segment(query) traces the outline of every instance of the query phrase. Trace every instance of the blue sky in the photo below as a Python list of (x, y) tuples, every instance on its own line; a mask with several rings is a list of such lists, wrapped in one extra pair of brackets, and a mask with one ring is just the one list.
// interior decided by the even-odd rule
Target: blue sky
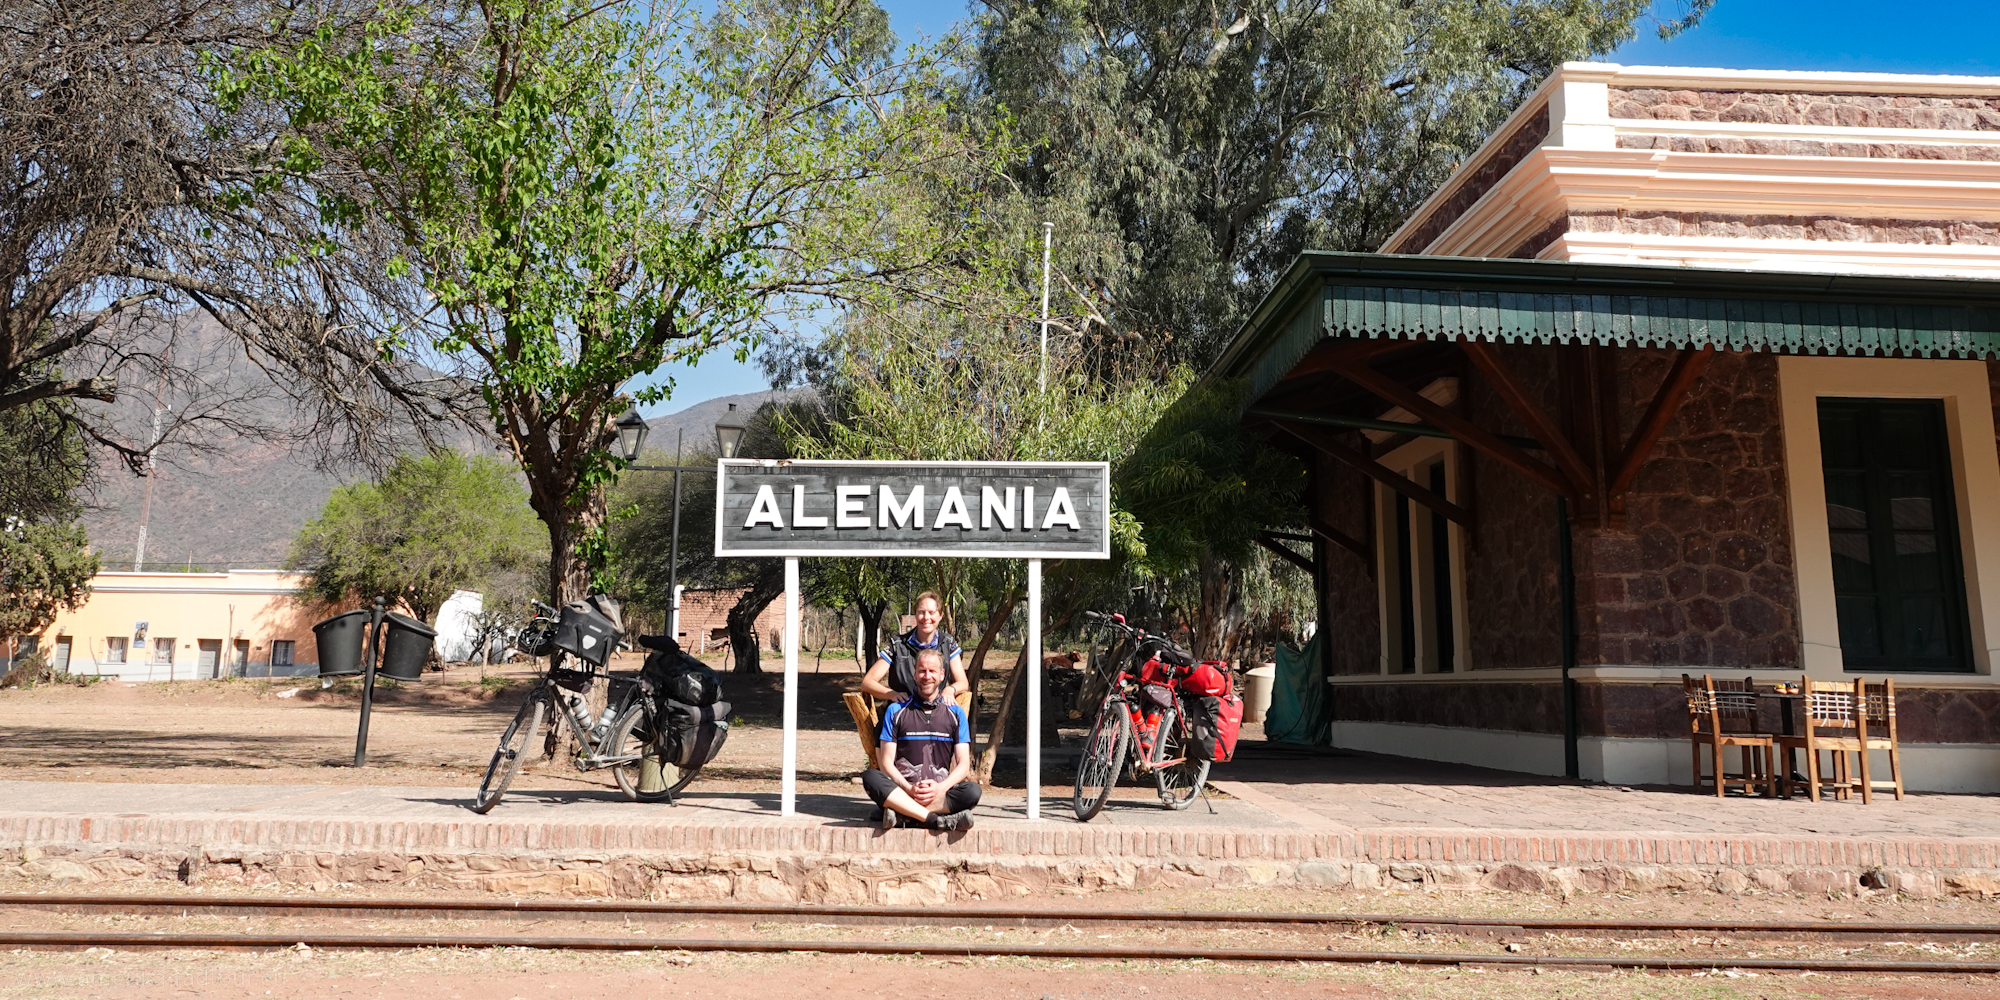
[[(1658, 40), (1651, 24), (1641, 24), (1639, 36), (1605, 58), (1630, 65), (1668, 65), (1746, 69), (1832, 70), (1980, 75), (2000, 75), (2000, 0), (1907, 0), (1893, 5), (1876, 0), (1720, 0), (1702, 24), (1670, 41)], [(757, 367), (720, 353), (691, 368), (662, 369), (657, 377), (673, 376), (677, 386), (672, 400), (647, 410), (648, 416), (674, 412), (707, 399), (769, 388)], [(958, 0), (876, 0), (887, 10), (899, 35), (939, 37), (966, 14), (966, 5)], [(1655, 9), (1669, 18), (1682, 8), (1676, 0), (1666, 0)]]

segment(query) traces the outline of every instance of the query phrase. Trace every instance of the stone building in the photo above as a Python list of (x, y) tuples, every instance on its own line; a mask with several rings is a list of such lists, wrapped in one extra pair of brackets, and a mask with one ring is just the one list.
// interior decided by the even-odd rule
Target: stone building
[(1621, 783), (1690, 781), (1681, 674), (1784, 680), (1896, 676), (1906, 780), (1917, 789), (2000, 791), (2000, 479), (1992, 408), (2000, 387), (2000, 179), (2000, 79), (1671, 69), (1566, 64), (1374, 254), (1304, 254), (1237, 336), (1211, 375), (1249, 383), (1244, 423), (1299, 451), (1311, 471), (1312, 558), (1320, 579), (1335, 745)]

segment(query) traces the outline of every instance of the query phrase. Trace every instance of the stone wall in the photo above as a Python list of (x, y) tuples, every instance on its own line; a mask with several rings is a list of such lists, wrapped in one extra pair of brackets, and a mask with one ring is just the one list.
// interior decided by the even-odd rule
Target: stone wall
[[(1691, 666), (1713, 671), (1796, 667), (1799, 662), (1797, 595), (1791, 539), (1775, 355), (1724, 352), (1710, 364), (1640, 472), (1627, 499), (1624, 529), (1579, 530), (1576, 540), (1580, 664)], [(1620, 350), (1621, 433), (1635, 426), (1674, 358), (1665, 350)]]
[(1463, 177), (1452, 191), (1420, 225), (1385, 251), (1391, 253), (1420, 253), (1529, 154), (1539, 147), (1549, 132), (1549, 113), (1545, 103), (1511, 133), (1491, 158), (1476, 170)]
[[(1325, 569), (1328, 628), (1340, 640), (1331, 644), (1331, 672), (1337, 675), (1378, 673), (1380, 669), (1381, 641), (1377, 590), (1371, 562), (1343, 547), (1330, 543), (1323, 546), (1327, 561)], [(1372, 526), (1368, 498), (1373, 486), (1359, 473), (1324, 456), (1314, 456), (1312, 510), (1329, 525), (1362, 542), (1372, 544)]]
[(2000, 161), (2000, 146), (1944, 143), (1896, 143), (1795, 139), (1768, 139), (1737, 137), (1712, 137), (1677, 135), (1620, 135), (1616, 143), (1619, 149), (1653, 149), (1678, 152), (1763, 155), (1966, 161)]
[(2000, 131), (2000, 98), (1961, 96), (1904, 96), (1786, 92), (1701, 91), (1682, 89), (1612, 89), (1609, 94), (1610, 116), (1619, 119), (1737, 122), (1896, 129), (1940, 129), (1978, 131)]
[[(1461, 495), (1474, 510), (1475, 527), (1467, 536), (1464, 589), (1471, 640), (1470, 659), (1473, 669), (1553, 667), (1560, 664), (1559, 521), (1555, 494), (1481, 452), (1469, 451), (1469, 481)], [(1527, 430), (1481, 378), (1470, 377), (1460, 380), (1468, 417), (1481, 426), (1504, 434), (1527, 435)], [(1501, 344), (1495, 350), (1533, 394), (1553, 399), (1554, 355), (1546, 348)]]
[(1346, 684), (1335, 688), (1335, 720), (1343, 722), (1394, 723), (1539, 733), (1561, 733), (1563, 726), (1560, 684), (1547, 681), (1532, 682), (1468, 681), (1387, 681), (1381, 684)]
[(1570, 213), (1568, 232), (1633, 234), (1678, 237), (1802, 240), (1930, 245), (2000, 245), (2000, 224), (1955, 220), (1918, 220), (1816, 216), (1802, 217), (1654, 211), (1635, 212), (1594, 211)]

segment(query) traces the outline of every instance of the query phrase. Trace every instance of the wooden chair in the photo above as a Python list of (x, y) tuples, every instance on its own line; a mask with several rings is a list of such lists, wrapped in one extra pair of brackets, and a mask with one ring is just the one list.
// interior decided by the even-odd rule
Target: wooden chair
[[(1728, 786), (1742, 785), (1746, 793), (1759, 787), (1766, 796), (1777, 795), (1773, 736), (1756, 730), (1757, 700), (1748, 677), (1743, 682), (1717, 681), (1707, 675), (1698, 681), (1684, 673), (1683, 684), (1689, 716), (1694, 786), (1698, 792), (1702, 784), (1702, 747), (1708, 747), (1713, 765), (1716, 796), (1723, 797)], [(1723, 747), (1740, 747), (1745, 769), (1733, 776), (1725, 770)]]
[[(853, 721), (863, 749), (864, 770), (874, 768), (876, 764), (876, 753), (881, 722), (881, 703), (860, 692), (845, 692), (842, 697)], [(963, 692), (956, 696), (957, 703), (970, 720), (972, 709), (972, 697), (970, 692)]]
[(1885, 678), (1881, 683), (1872, 685), (1861, 681), (1864, 722), (1863, 738), (1867, 749), (1887, 750), (1891, 780), (1871, 782), (1872, 787), (1892, 790), (1897, 801), (1905, 800), (1905, 791), (1900, 772), (1900, 752), (1897, 731), (1895, 686), (1892, 678)]
[[(1870, 719), (1878, 720), (1885, 728), (1893, 726), (1893, 681), (1885, 681), (1879, 709), (1868, 704), (1868, 689), (1862, 680), (1822, 682), (1802, 677), (1804, 732), (1778, 738), (1788, 760), (1790, 749), (1805, 749), (1807, 756), (1807, 779), (1809, 798), (1819, 802), (1823, 788), (1832, 787), (1838, 800), (1847, 800), (1859, 788), (1864, 804), (1872, 804), (1872, 790), (1878, 784), (1871, 780), (1868, 749), (1891, 750), (1892, 772), (1897, 780), (1882, 784), (1897, 791), (1900, 800), (1900, 756), (1892, 736), (1870, 738)], [(1832, 753), (1832, 776), (1826, 777), (1820, 766), (1820, 751)]]

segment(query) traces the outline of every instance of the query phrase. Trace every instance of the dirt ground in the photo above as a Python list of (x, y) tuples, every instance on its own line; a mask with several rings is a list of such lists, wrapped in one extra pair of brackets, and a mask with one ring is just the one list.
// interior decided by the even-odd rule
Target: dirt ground
[[(524, 667), (458, 666), (411, 684), (379, 683), (371, 714), (367, 769), (352, 768), (360, 700), (359, 682), (344, 679), (325, 689), (315, 678), (154, 683), (113, 682), (0, 691), (0, 780), (176, 783), (296, 783), (474, 787), (535, 673)], [(800, 791), (847, 789), (862, 766), (861, 749), (840, 693), (858, 689), (860, 675), (852, 661), (807, 659), (801, 665)], [(731, 791), (765, 789), (778, 779), (782, 673), (769, 671), (752, 679), (725, 674), (724, 687), (734, 723), (727, 748), (700, 778), (704, 788)], [(609, 773), (580, 774), (559, 759), (529, 766), (516, 787), (609, 786)], [(614, 672), (636, 672), (639, 658), (620, 655), (610, 664)], [(992, 703), (998, 704), (999, 684), (989, 681)]]

